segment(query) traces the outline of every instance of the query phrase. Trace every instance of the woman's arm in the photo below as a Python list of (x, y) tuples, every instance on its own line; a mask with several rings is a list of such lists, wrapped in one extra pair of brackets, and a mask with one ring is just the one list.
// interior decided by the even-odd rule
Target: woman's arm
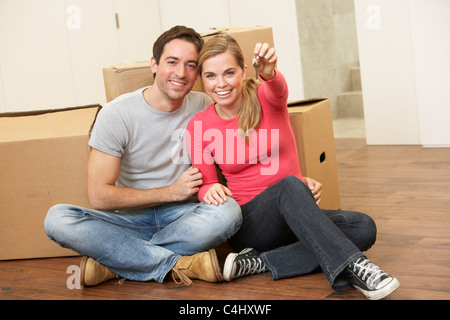
[(203, 142), (203, 135), (204, 133), (200, 124), (203, 124), (203, 120), (196, 116), (188, 123), (186, 134), (186, 142), (187, 148), (191, 161), (193, 167), (198, 169), (202, 175), (202, 180), (203, 184), (199, 187), (198, 196), (199, 201), (204, 201), (209, 204), (213, 202), (211, 198), (212, 194), (207, 194), (210, 188), (219, 182), (213, 157)]

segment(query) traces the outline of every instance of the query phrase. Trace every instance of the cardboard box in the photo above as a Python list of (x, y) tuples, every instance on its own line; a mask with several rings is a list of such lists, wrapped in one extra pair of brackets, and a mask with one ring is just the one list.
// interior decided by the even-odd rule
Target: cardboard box
[(320, 205), (322, 209), (341, 209), (338, 179), (338, 172), (332, 120), (331, 105), (329, 99), (312, 99), (303, 101), (291, 102), (289, 104), (290, 121), (297, 143), (298, 155), (303, 176), (312, 178), (317, 181), (321, 182), (323, 186), (322, 199)]
[(0, 213), (1, 217), (0, 230), (0, 260), (65, 256), (78, 255), (70, 250), (64, 249), (49, 239), (44, 231), (44, 220), (50, 207), (59, 203), (65, 203), (88, 207), (86, 186), (87, 163), (89, 152), (88, 143), (91, 127), (94, 122), (100, 105), (54, 111), (45, 111), (24, 113), (0, 114)]
[(125, 63), (116, 65), (103, 69), (103, 72), (107, 102), (111, 101), (122, 94), (135, 91), (137, 89), (152, 85), (154, 81), (153, 74), (150, 67), (150, 62), (135, 62), (133, 63)]
[[(141, 62), (125, 63), (112, 66), (103, 69), (106, 96), (107, 102), (111, 101), (122, 94), (132, 92), (136, 90), (153, 84), (153, 74), (152, 74), (149, 61), (145, 62)], [(247, 78), (251, 78), (255, 77), (255, 71), (252, 66), (252, 62), (254, 55), (254, 48), (257, 42), (265, 42), (273, 46), (274, 44), (272, 28), (260, 26), (249, 28), (212, 28), (210, 33), (201, 34), (205, 41), (218, 34), (229, 34), (234, 37), (241, 47), (243, 51), (246, 65), (248, 66), (247, 74)], [(204, 91), (200, 76), (193, 88), (193, 91)]]

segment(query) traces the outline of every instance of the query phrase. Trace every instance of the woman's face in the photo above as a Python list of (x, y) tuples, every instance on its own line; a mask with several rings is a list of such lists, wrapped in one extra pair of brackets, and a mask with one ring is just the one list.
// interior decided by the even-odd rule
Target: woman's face
[(203, 62), (203, 66), (202, 79), (205, 91), (221, 108), (226, 108), (232, 111), (239, 111), (241, 106), (243, 82), (245, 78), (246, 68), (243, 70), (237, 63), (233, 55), (227, 51), (227, 52), (212, 57)]

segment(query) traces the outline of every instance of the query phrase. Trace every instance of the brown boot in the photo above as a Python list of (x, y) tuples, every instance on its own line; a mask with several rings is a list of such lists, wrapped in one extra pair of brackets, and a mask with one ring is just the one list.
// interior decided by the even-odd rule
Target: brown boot
[(116, 274), (112, 272), (106, 267), (96, 261), (90, 257), (84, 256), (81, 261), (80, 270), (81, 268), (81, 286), (92, 286), (96, 285), (113, 278), (120, 278)]
[[(219, 264), (215, 250), (213, 248), (207, 252), (203, 252), (190, 256), (184, 256), (180, 258), (172, 269), (172, 277), (177, 284), (183, 283), (188, 285), (192, 285), (191, 279), (198, 279), (209, 282), (219, 282), (223, 281), (223, 278), (219, 268)], [(176, 279), (182, 280), (178, 283)]]

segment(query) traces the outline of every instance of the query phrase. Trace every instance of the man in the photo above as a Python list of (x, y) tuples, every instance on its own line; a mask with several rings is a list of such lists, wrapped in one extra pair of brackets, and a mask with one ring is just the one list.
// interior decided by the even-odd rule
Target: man
[(198, 76), (197, 63), (198, 55), (203, 43), (201, 36), (192, 29), (177, 25), (160, 36), (154, 44), (151, 69), (155, 76), (154, 85), (119, 97), (104, 107), (98, 115), (89, 144), (92, 148), (88, 163), (87, 192), (92, 209), (82, 208), (70, 205), (56, 205), (49, 210), (45, 222), (46, 234), (54, 241), (83, 255), (81, 266), (81, 283), (86, 286), (95, 285), (117, 276), (136, 281), (153, 280), (162, 283), (171, 270), (175, 281), (191, 284), (191, 279), (199, 279), (210, 282), (223, 281), (214, 248), (232, 236), (239, 228), (242, 222), (240, 206), (231, 198), (219, 206), (212, 206), (193, 200), (202, 182), (202, 174), (184, 161), (176, 161), (183, 150), (183, 131), (191, 118), (210, 104), (211, 100), (203, 93), (190, 92)]

